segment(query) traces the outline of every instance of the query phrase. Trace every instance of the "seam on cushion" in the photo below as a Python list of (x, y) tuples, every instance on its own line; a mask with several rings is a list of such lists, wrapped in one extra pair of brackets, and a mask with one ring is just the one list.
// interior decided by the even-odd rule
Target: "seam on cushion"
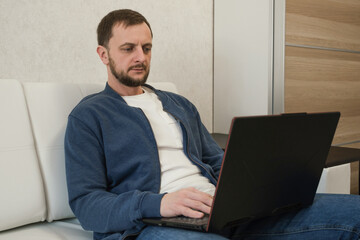
[(64, 149), (64, 145), (60, 145), (46, 146), (39, 146), (38, 144), (38, 150), (40, 151), (44, 150), (53, 149), (59, 150)]
[(17, 146), (13, 147), (0, 147), (0, 152), (9, 152), (13, 151), (26, 150), (32, 150), (36, 151), (35, 146), (34, 144), (30, 145)]

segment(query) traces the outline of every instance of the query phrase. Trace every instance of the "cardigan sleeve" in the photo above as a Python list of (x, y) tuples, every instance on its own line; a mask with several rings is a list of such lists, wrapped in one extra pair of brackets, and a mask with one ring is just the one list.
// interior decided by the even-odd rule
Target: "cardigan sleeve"
[(199, 129), (199, 133), (201, 142), (202, 154), (202, 161), (207, 164), (210, 165), (214, 172), (217, 179), (219, 178), (220, 171), (221, 169), (224, 152), (221, 148), (215, 141), (206, 128), (203, 124), (201, 120), (198, 112), (197, 111), (197, 116)]

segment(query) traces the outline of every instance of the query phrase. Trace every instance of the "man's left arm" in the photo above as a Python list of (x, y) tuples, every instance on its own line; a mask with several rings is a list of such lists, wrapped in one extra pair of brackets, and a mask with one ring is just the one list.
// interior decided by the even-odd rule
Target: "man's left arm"
[(223, 158), (224, 152), (221, 148), (215, 141), (201, 121), (200, 122), (200, 133), (202, 148), (202, 161), (207, 164), (211, 166), (217, 178), (219, 177), (221, 167)]

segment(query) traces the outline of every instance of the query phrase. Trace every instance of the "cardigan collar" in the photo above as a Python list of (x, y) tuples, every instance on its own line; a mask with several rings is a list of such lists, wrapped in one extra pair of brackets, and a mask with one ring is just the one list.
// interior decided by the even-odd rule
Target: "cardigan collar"
[[(103, 93), (110, 96), (118, 99), (125, 103), (127, 103), (126, 102), (123, 97), (114, 90), (109, 86), (108, 82), (107, 82), (104, 90)], [(146, 87), (154, 91), (157, 96), (158, 96), (163, 104), (163, 106), (167, 105), (167, 100), (168, 102), (167, 96), (163, 94), (164, 93), (160, 90), (156, 89), (150, 85), (148, 84), (144, 84), (144, 87)]]

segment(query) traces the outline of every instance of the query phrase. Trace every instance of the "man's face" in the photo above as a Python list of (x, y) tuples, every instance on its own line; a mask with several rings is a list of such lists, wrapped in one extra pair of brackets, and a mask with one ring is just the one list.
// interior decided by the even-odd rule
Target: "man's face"
[(129, 26), (126, 28), (122, 25), (118, 24), (114, 26), (112, 31), (113, 35), (110, 39), (108, 44), (109, 62), (109, 67), (112, 74), (121, 84), (131, 87), (136, 87), (142, 85), (146, 82), (150, 70), (150, 66), (152, 42), (152, 38), (150, 30), (146, 24), (142, 23), (137, 25)]

